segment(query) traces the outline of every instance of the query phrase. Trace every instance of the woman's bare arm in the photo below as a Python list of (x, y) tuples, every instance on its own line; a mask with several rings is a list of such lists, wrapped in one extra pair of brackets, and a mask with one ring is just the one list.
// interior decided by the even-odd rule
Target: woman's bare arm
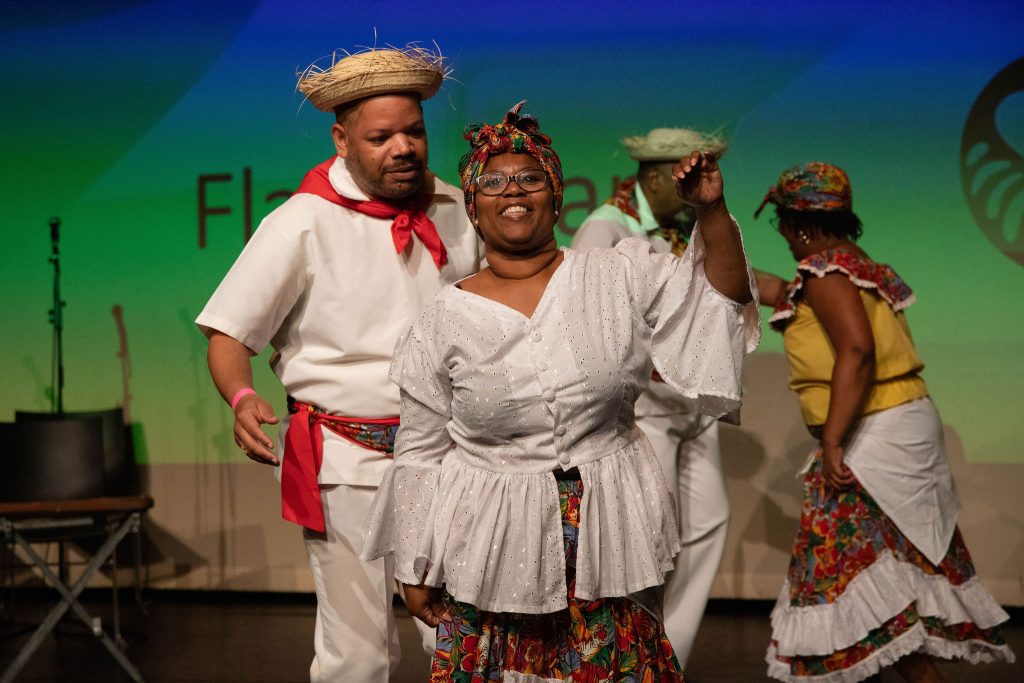
[(754, 268), (753, 270), (755, 277), (760, 303), (764, 306), (776, 307), (783, 299), (788, 283), (780, 277), (770, 273)]
[(677, 193), (682, 200), (694, 208), (705, 247), (705, 272), (710, 283), (717, 291), (739, 303), (746, 303), (752, 300), (746, 262), (739, 231), (732, 219), (726, 206), (723, 191), (723, 179), (715, 156), (694, 151), (674, 166), (673, 173)]
[(823, 430), (822, 444), (825, 478), (832, 486), (841, 487), (852, 483), (853, 475), (843, 463), (844, 441), (850, 429), (860, 416), (864, 402), (870, 390), (875, 364), (875, 350), (873, 334), (857, 287), (845, 275), (834, 273), (821, 278), (811, 277), (805, 282), (805, 301), (811, 306), (822, 325), (835, 351), (835, 363), (832, 374), (828, 415)]

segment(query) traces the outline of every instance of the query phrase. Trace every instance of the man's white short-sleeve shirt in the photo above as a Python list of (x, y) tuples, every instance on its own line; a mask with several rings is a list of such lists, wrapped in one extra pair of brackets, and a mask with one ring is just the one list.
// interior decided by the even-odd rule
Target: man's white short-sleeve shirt
[[(392, 417), (399, 413), (399, 391), (387, 376), (395, 344), (419, 312), (445, 284), (477, 272), (483, 249), (465, 213), (462, 191), (430, 175), (426, 183), (434, 198), (427, 211), (447, 250), (448, 262), (439, 270), (425, 246), (414, 236), (401, 254), (396, 252), (390, 229), (391, 219), (376, 219), (310, 194), (295, 194), (264, 219), (196, 321), (202, 329), (224, 332), (257, 353), (269, 343), (276, 349), (270, 364), (289, 395), (335, 414), (364, 418)], [(323, 464), (319, 482), (376, 486), (390, 461), (376, 452), (350, 443), (325, 429)], [(328, 173), (331, 184), (342, 196), (360, 200), (369, 199), (356, 185), (341, 158), (336, 158)]]

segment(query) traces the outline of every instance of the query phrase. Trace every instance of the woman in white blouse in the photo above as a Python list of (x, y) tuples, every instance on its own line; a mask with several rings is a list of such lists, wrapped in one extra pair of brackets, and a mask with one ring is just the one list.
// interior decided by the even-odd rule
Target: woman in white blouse
[(499, 124), (471, 126), (464, 133), (472, 148), (460, 163), (468, 213), (484, 240), (489, 267), (441, 292), (398, 344), (390, 376), (401, 388), (401, 420), (394, 465), (381, 485), (367, 531), (364, 558), (392, 557), (411, 613), (438, 629), (438, 645), (432, 665), (433, 681), (506, 680), (681, 680), (682, 675), (660, 623), (658, 590), (679, 546), (669, 491), (649, 445), (634, 424), (634, 402), (656, 370), (674, 390), (699, 401), (702, 412), (720, 418), (739, 410), (742, 356), (757, 344), (757, 308), (739, 231), (726, 209), (716, 159), (694, 152), (674, 168), (678, 191), (700, 217), (690, 247), (681, 258), (652, 252), (642, 240), (625, 240), (615, 248), (576, 252), (558, 248), (553, 229), (562, 201), (561, 163), (533, 117), (519, 114), (521, 102)]

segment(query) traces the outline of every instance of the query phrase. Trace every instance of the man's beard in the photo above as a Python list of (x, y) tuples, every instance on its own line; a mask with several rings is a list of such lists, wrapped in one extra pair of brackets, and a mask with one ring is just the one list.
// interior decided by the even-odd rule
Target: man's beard
[(425, 173), (424, 168), (425, 164), (415, 157), (396, 163), (389, 171), (408, 169), (418, 169), (418, 175), (413, 181), (390, 184), (386, 181), (387, 173), (380, 177), (368, 171), (362, 164), (358, 155), (350, 154), (345, 160), (346, 167), (352, 175), (358, 187), (371, 197), (389, 200), (401, 200), (406, 199), (418, 193), (423, 186)]

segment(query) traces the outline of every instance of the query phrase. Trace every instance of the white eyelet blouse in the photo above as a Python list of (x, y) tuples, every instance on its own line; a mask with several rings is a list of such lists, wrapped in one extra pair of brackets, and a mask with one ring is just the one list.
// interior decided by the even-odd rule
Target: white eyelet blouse
[(443, 289), (397, 344), (390, 376), (401, 388), (401, 422), (394, 461), (377, 494), (365, 535), (364, 560), (394, 554), (398, 580), (410, 584), (444, 585), (454, 598), (488, 611), (547, 613), (567, 607), (566, 573), (558, 492), (553, 470), (578, 468), (583, 485), (576, 566), (576, 597), (583, 599), (628, 595), (659, 584), (680, 547), (668, 488), (649, 444), (634, 423), (634, 403), (656, 368), (671, 388), (696, 401), (704, 414), (719, 417), (739, 414), (743, 353), (754, 349), (760, 336), (757, 300), (741, 306), (715, 290), (705, 278), (703, 242), (697, 230), (683, 257), (654, 253), (644, 239), (626, 239), (612, 249), (566, 250), (531, 319), (501, 304), (450, 285)]

